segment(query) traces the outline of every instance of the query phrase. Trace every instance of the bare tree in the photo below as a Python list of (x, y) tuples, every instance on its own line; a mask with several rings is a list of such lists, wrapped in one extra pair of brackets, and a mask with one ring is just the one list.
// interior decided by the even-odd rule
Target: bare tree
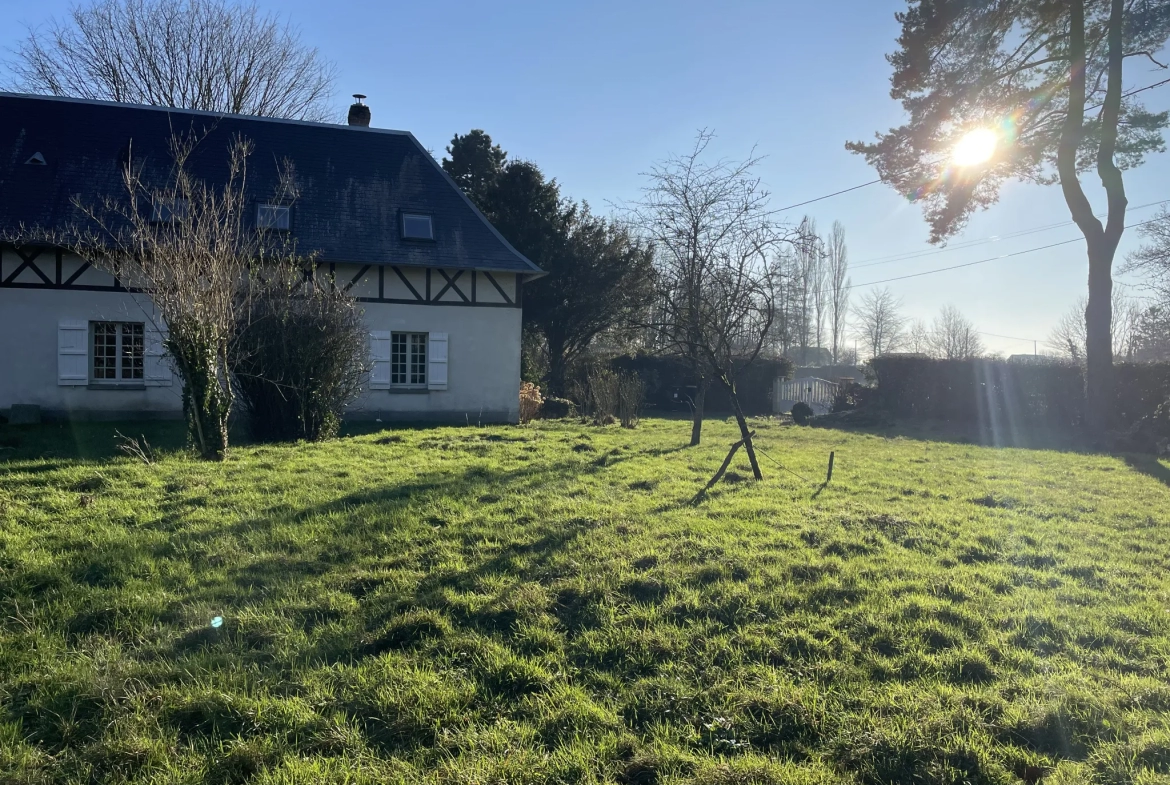
[(897, 349), (903, 342), (906, 319), (901, 312), (902, 302), (887, 288), (868, 290), (854, 311), (856, 321), (855, 328), (859, 337), (864, 343), (865, 350), (874, 358)]
[[(1086, 329), (1085, 310), (1088, 304), (1087, 298), (1083, 297), (1063, 314), (1048, 337), (1047, 345), (1061, 357), (1077, 362), (1085, 362), (1088, 338)], [(1113, 359), (1132, 360), (1138, 348), (1139, 326), (1141, 319), (1141, 310), (1136, 301), (1126, 298), (1120, 290), (1113, 290), (1111, 308), (1112, 320), (1111, 329)]]
[(932, 355), (944, 359), (968, 359), (980, 356), (984, 351), (983, 343), (973, 324), (954, 305), (946, 305), (934, 320), (931, 327), (928, 340)]
[(1146, 276), (1150, 288), (1154, 290), (1162, 301), (1170, 303), (1170, 210), (1163, 206), (1158, 216), (1138, 231), (1147, 242), (1136, 251), (1130, 254), (1120, 272), (1124, 273), (1137, 272)]
[(906, 334), (905, 346), (908, 351), (918, 354), (930, 354), (932, 350), (930, 329), (926, 322), (920, 319), (914, 320)]
[[(171, 137), (173, 165), (164, 185), (153, 187), (159, 172), (144, 173), (142, 164), (130, 156), (122, 169), (124, 194), (107, 196), (95, 205), (75, 199), (74, 204), (93, 225), (70, 228), (53, 240), (141, 291), (152, 302), (163, 332), (163, 348), (183, 380), (183, 406), (191, 440), (203, 457), (222, 461), (228, 446), (228, 418), (235, 402), (231, 352), (241, 317), (247, 312), (251, 291), (264, 285), (264, 270), (274, 265), (304, 267), (289, 245), (249, 221), (253, 200), (247, 189), (247, 163), (253, 145), (239, 136), (229, 144), (227, 176), (222, 185), (210, 185), (191, 176), (186, 163), (201, 139), (193, 135)], [(272, 196), (279, 203), (289, 203), (296, 195), (291, 167), (282, 164), (277, 191)]]
[(255, 4), (231, 5), (221, 0), (100, 0), (92, 5), (74, 7), (66, 20), (51, 19), (44, 29), (31, 28), (8, 65), (17, 78), (15, 88), (26, 92), (222, 112), (318, 121), (330, 120), (335, 113), (331, 98), (336, 68), (314, 48), (301, 43), (298, 31), (271, 14), (261, 12)]
[(661, 349), (687, 359), (697, 379), (691, 445), (700, 444), (704, 397), (711, 381), (717, 381), (727, 389), (755, 477), (761, 478), (750, 433), (736, 394), (736, 375), (758, 357), (771, 332), (776, 312), (779, 249), (786, 244), (800, 249), (807, 239), (799, 230), (788, 230), (775, 223), (768, 210), (769, 195), (753, 172), (760, 159), (753, 154), (741, 161), (705, 160), (712, 133), (703, 130), (687, 154), (670, 156), (650, 170), (642, 201), (633, 208), (632, 219), (655, 245), (661, 321), (656, 327)]
[[(794, 250), (793, 256), (792, 281), (793, 293), (792, 302), (793, 312), (791, 320), (793, 325), (795, 341), (800, 351), (800, 364), (807, 363), (807, 352), (815, 335), (817, 279), (821, 272), (819, 243), (803, 244)], [(817, 228), (815, 219), (806, 216), (802, 219), (800, 230), (810, 236), (816, 237)]]
[(826, 274), (829, 308), (829, 326), (834, 364), (839, 361), (848, 318), (850, 281), (848, 277), (848, 254), (845, 238), (845, 229), (839, 221), (834, 221), (831, 231), (825, 241)]

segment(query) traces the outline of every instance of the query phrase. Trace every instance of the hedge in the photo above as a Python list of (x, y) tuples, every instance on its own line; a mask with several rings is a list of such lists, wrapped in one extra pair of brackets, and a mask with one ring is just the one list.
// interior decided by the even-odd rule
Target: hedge
[[(1076, 364), (1028, 365), (995, 360), (938, 360), (914, 357), (884, 357), (870, 361), (878, 384), (874, 404), (891, 415), (977, 424), (998, 423), (1010, 429), (1022, 425), (1057, 427), (1077, 426), (1084, 421), (1084, 370)], [(1170, 364), (1116, 364), (1116, 398), (1108, 420), (1116, 427), (1127, 427), (1152, 414), (1170, 395)]]
[[(683, 400), (676, 400), (672, 395), (677, 389), (685, 395), (694, 395), (696, 379), (689, 365), (682, 359), (647, 355), (625, 355), (611, 359), (611, 367), (618, 372), (636, 372), (646, 384), (646, 405), (658, 411), (689, 411), (689, 405)], [(772, 413), (771, 391), (776, 380), (790, 378), (794, 366), (788, 359), (757, 359), (738, 373), (736, 385), (739, 402), (746, 415), (763, 415)], [(708, 391), (704, 408), (705, 414), (729, 414), (733, 411), (728, 394), (720, 384), (712, 383)]]

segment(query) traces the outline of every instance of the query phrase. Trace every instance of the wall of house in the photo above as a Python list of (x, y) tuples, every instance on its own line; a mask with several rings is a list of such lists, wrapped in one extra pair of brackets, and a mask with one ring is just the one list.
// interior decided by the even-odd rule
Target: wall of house
[(0, 374), (0, 411), (14, 404), (36, 404), (48, 416), (95, 419), (179, 418), (182, 412), (181, 389), (176, 379), (170, 386), (139, 386), (134, 388), (102, 389), (91, 386), (62, 386), (58, 384), (58, 329), (60, 320), (149, 322), (153, 313), (148, 298), (131, 293), (0, 288), (0, 354), (3, 370)]
[(366, 389), (350, 408), (349, 417), (353, 419), (422, 420), (465, 422), (517, 422), (519, 413), (521, 311), (515, 308), (361, 303), (370, 331), (443, 332), (448, 334), (447, 390), (410, 391)]
[[(431, 301), (402, 302), (415, 297), (391, 269), (383, 271), (379, 297), (377, 268), (363, 271), (338, 265), (335, 276), (340, 285), (352, 280), (370, 331), (442, 332), (448, 334), (447, 389), (410, 391), (365, 389), (346, 415), (354, 419), (478, 422), (514, 422), (518, 419), (521, 325), (517, 276), (496, 274), (493, 284), (479, 273), (473, 298), (469, 272), (440, 295), (448, 280), (432, 270), (430, 295), (426, 290), (426, 270), (401, 270), (421, 297)], [(29, 266), (19, 271), (20, 260), (7, 250), (0, 260), (0, 411), (14, 404), (38, 404), (46, 416), (79, 419), (181, 418), (181, 387), (177, 375), (169, 386), (104, 389), (91, 385), (63, 386), (58, 383), (58, 332), (60, 321), (151, 321), (152, 308), (146, 295), (115, 291), (76, 290), (63, 285), (82, 263), (66, 254), (57, 272), (50, 254), (38, 260), (40, 275)], [(109, 275), (87, 268), (73, 283), (101, 289), (114, 284)]]

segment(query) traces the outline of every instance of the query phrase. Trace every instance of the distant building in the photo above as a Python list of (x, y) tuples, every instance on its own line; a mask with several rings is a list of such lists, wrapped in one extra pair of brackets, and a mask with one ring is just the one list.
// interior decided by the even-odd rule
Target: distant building
[(821, 347), (792, 347), (783, 355), (797, 366), (821, 367), (833, 364), (833, 358), (831, 350)]

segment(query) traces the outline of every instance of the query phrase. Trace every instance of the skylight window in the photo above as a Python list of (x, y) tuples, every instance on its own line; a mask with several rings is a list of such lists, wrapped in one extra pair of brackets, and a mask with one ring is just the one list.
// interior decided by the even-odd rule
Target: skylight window
[(257, 226), (262, 230), (289, 231), (291, 226), (291, 207), (284, 205), (260, 204), (257, 210)]
[(187, 218), (189, 205), (186, 199), (162, 196), (157, 196), (153, 199), (151, 220), (155, 223), (168, 223)]
[(425, 240), (434, 240), (432, 217), (426, 214), (402, 213), (402, 235), (404, 239)]

